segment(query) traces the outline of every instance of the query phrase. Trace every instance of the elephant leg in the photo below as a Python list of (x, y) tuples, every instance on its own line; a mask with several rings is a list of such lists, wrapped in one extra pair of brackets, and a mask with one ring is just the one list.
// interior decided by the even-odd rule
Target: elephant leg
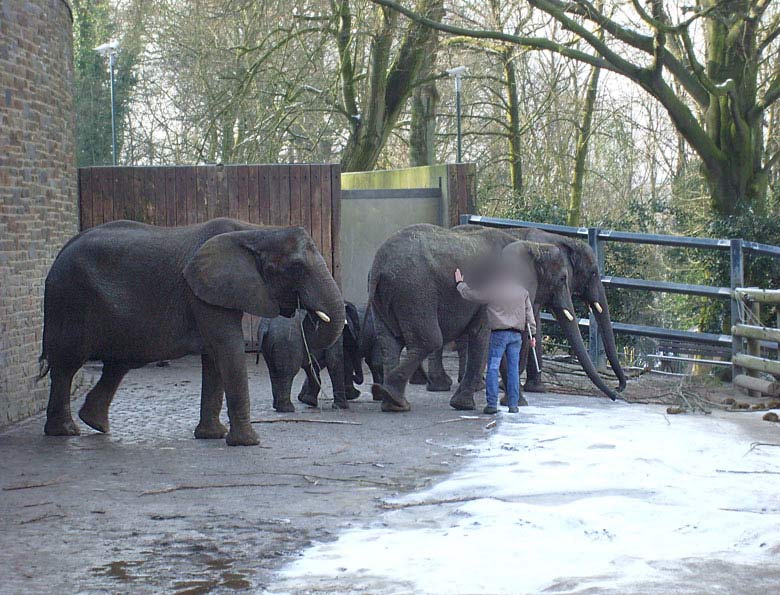
[(381, 380), (374, 376), (374, 383), (371, 388), (373, 401), (383, 401), (384, 397), (382, 391), (374, 388), (383, 386), (386, 378), (387, 372), (395, 368), (399, 365), (401, 352), (403, 348), (403, 344), (398, 338), (394, 337), (379, 319), (375, 318), (375, 326), (381, 364)]
[(316, 362), (313, 366), (307, 362), (303, 368), (306, 375), (306, 379), (297, 397), (299, 401), (311, 407), (318, 407), (318, 397), (321, 387), (321, 379)]
[(486, 365), (489, 339), (489, 329), (484, 314), (476, 317), (470, 324), (468, 330), (468, 344), (466, 368), (463, 379), (449, 402), (452, 407), (459, 410), (474, 410), (475, 406), (473, 395), (482, 378), (482, 375)]
[(384, 380), (381, 348), (378, 342), (372, 347), (372, 349), (367, 362), (372, 375), (373, 383), (382, 384)]
[(81, 434), (79, 428), (72, 417), (70, 403), (72, 379), (80, 367), (56, 367), (52, 366), (50, 370), (50, 394), (47, 409), (47, 418), (44, 429), (45, 434), (51, 436), (73, 436)]
[(526, 366), (526, 382), (523, 389), (528, 392), (545, 392), (546, 388), (543, 383), (542, 378), (542, 344), (541, 317), (540, 306), (535, 304), (534, 309), (536, 324), (536, 332), (535, 336), (536, 340), (536, 359), (530, 352)]
[[(325, 364), (330, 378), (333, 391), (334, 400), (332, 405), (334, 409), (349, 409), (346, 387), (344, 352), (342, 344), (337, 343), (326, 350), (324, 356)], [(349, 374), (349, 387), (352, 387), (351, 379), (353, 374)]]
[(420, 364), (409, 379), (409, 384), (418, 385), (424, 385), (428, 384), (429, 380), (428, 375), (422, 365)]
[(458, 358), (458, 382), (462, 381), (465, 374), (467, 358), (468, 342), (466, 335), (457, 338), (455, 342)]
[(295, 408), (291, 400), (291, 391), (294, 378), (294, 375), (284, 374), (275, 374), (270, 376), (273, 398), (273, 407), (277, 412), (286, 413), (294, 412)]
[(196, 311), (199, 327), (208, 347), (209, 354), (215, 361), (224, 386), (230, 427), (225, 439), (228, 446), (246, 446), (259, 444), (259, 439), (251, 424), (249, 395), (243, 332), (241, 321), (243, 314), (232, 310), (225, 310), (198, 304)]
[(431, 392), (449, 392), (452, 385), (452, 378), (446, 372), (443, 365), (443, 348), (435, 351), (428, 359), (428, 375), (427, 390)]
[(227, 435), (229, 429), (219, 420), (224, 398), (224, 386), (216, 364), (211, 355), (205, 354), (201, 356), (202, 368), (202, 377), (200, 419), (194, 431), (195, 439), (221, 439)]
[(82, 421), (97, 431), (104, 433), (109, 433), (109, 421), (108, 414), (110, 405), (121, 381), (129, 370), (128, 366), (112, 362), (104, 362), (101, 377), (98, 382), (89, 392), (84, 403), (79, 411), (79, 416)]
[(372, 390), (375, 397), (381, 395), (383, 400), (382, 405), (382, 411), (389, 412), (398, 412), (409, 411), (411, 407), (404, 395), (408, 380), (423, 360), (430, 354), (443, 347), (443, 339), (438, 323), (435, 318), (418, 327), (402, 329), (406, 346), (406, 353), (395, 368), (385, 367), (385, 381), (383, 385), (373, 385)]

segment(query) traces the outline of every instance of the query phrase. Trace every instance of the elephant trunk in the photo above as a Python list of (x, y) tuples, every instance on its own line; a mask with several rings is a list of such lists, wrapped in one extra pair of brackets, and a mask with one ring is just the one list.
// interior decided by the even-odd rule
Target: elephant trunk
[(342, 336), (346, 318), (344, 301), (342, 295), (323, 258), (318, 254), (304, 282), (298, 290), (301, 306), (307, 310), (309, 314), (304, 320), (304, 329), (310, 350), (326, 349)]
[[(620, 392), (624, 390), (627, 383), (627, 379), (619, 361), (614, 332), (610, 317), (609, 308), (606, 298), (604, 287), (599, 280), (598, 300), (590, 304), (594, 316), (597, 322), (604, 346), (606, 355), (611, 367), (618, 379), (619, 385), (616, 390)], [(595, 304), (599, 304), (598, 308)]]
[(577, 320), (570, 321), (565, 315), (562, 308), (555, 307), (554, 312), (557, 321), (563, 330), (567, 338), (573, 349), (575, 355), (586, 373), (591, 380), (600, 390), (614, 401), (617, 397), (616, 393), (602, 380), (588, 354), (584, 343), (580, 334)]

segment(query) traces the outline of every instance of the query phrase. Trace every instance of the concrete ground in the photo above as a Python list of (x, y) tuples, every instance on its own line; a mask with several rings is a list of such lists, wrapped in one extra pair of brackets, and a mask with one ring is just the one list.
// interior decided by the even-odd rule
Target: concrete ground
[[(130, 373), (121, 386), (110, 411), (111, 435), (97, 434), (83, 424), (81, 437), (44, 437), (43, 414), (0, 431), (0, 593), (217, 593), (243, 589), (259, 591), (271, 585), (272, 573), (314, 540), (327, 540), (340, 531), (376, 517), (380, 500), (427, 486), (463, 463), (472, 445), (487, 433), (487, 418), (464, 419), (448, 406), (449, 393), (427, 393), (423, 387), (410, 387), (408, 396), (414, 410), (406, 414), (383, 414), (367, 392), (346, 411), (332, 410), (330, 398), (322, 398), (322, 410), (300, 406), (295, 414), (278, 414), (271, 409), (270, 385), (264, 363), (255, 366), (253, 355), (247, 355), (253, 418), (275, 422), (256, 424), (262, 447), (230, 448), (221, 440), (194, 440), (192, 433), (198, 417), (200, 378), (199, 358), (184, 358), (164, 367), (150, 366)], [(340, 421), (348, 424), (278, 422), (282, 419)], [(100, 366), (88, 368), (85, 380), (96, 379)], [(301, 373), (294, 386), (294, 396), (303, 380)], [(82, 401), (73, 401), (74, 417)], [(331, 395), (328, 381), (324, 382), (326, 394)]]

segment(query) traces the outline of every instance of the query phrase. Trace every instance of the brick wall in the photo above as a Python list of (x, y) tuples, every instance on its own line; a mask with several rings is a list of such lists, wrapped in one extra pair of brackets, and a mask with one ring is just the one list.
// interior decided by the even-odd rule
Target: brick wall
[(73, 96), (72, 16), (66, 0), (0, 0), (0, 427), (44, 409), (48, 395), (48, 380), (35, 384), (41, 345), (43, 284), (50, 265), (62, 245), (77, 232), (77, 212)]

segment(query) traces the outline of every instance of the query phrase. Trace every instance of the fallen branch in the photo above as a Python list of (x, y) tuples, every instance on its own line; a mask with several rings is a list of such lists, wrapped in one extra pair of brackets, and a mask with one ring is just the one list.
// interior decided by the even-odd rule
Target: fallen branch
[(780, 472), (776, 471), (759, 471), (737, 470), (730, 470), (716, 469), (717, 474), (718, 473), (743, 474), (761, 474), (780, 475)]
[[(283, 487), (291, 485), (287, 483), (233, 483), (227, 484), (187, 485), (183, 485), (156, 490), (144, 491), (139, 496), (165, 494), (179, 491), (190, 490), (234, 488), (249, 487)], [(261, 472), (263, 475), (297, 477), (302, 478), (308, 482), (313, 484), (316, 480), (363, 483), (388, 487), (395, 487), (399, 484), (355, 477), (351, 478), (344, 478), (327, 476), (323, 476), (305, 473), (269, 472)]]
[(4, 487), (2, 491), (12, 491), (30, 489), (45, 487), (58, 484), (61, 481), (58, 479), (52, 481), (34, 484), (23, 484), (21, 485)]
[(189, 485), (183, 485), (156, 490), (143, 491), (139, 496), (166, 494), (178, 491), (209, 489), (238, 488), (243, 487), (283, 487), (291, 485), (287, 483), (232, 483), (228, 484)]
[(470, 496), (466, 497), (457, 497), (451, 498), (401, 503), (396, 503), (382, 502), (379, 507), (384, 510), (397, 510), (416, 507), (435, 506), (445, 504), (453, 504), (462, 503), (485, 499), (489, 499), (504, 502), (510, 502), (506, 500), (492, 496)]
[(339, 425), (362, 425), (361, 422), (338, 420), (312, 419), (297, 418), (276, 418), (272, 419), (265, 419), (251, 420), (251, 423), (255, 424), (266, 423), (311, 423), (328, 424)]
[(745, 456), (757, 448), (763, 446), (769, 446), (780, 447), (780, 444), (776, 443), (756, 442), (752, 442), (749, 449), (746, 452), (744, 456)]
[(32, 518), (28, 520), (17, 523), (19, 525), (24, 525), (32, 523), (37, 522), (51, 518), (65, 518), (65, 515), (56, 513), (47, 513), (40, 516)]

